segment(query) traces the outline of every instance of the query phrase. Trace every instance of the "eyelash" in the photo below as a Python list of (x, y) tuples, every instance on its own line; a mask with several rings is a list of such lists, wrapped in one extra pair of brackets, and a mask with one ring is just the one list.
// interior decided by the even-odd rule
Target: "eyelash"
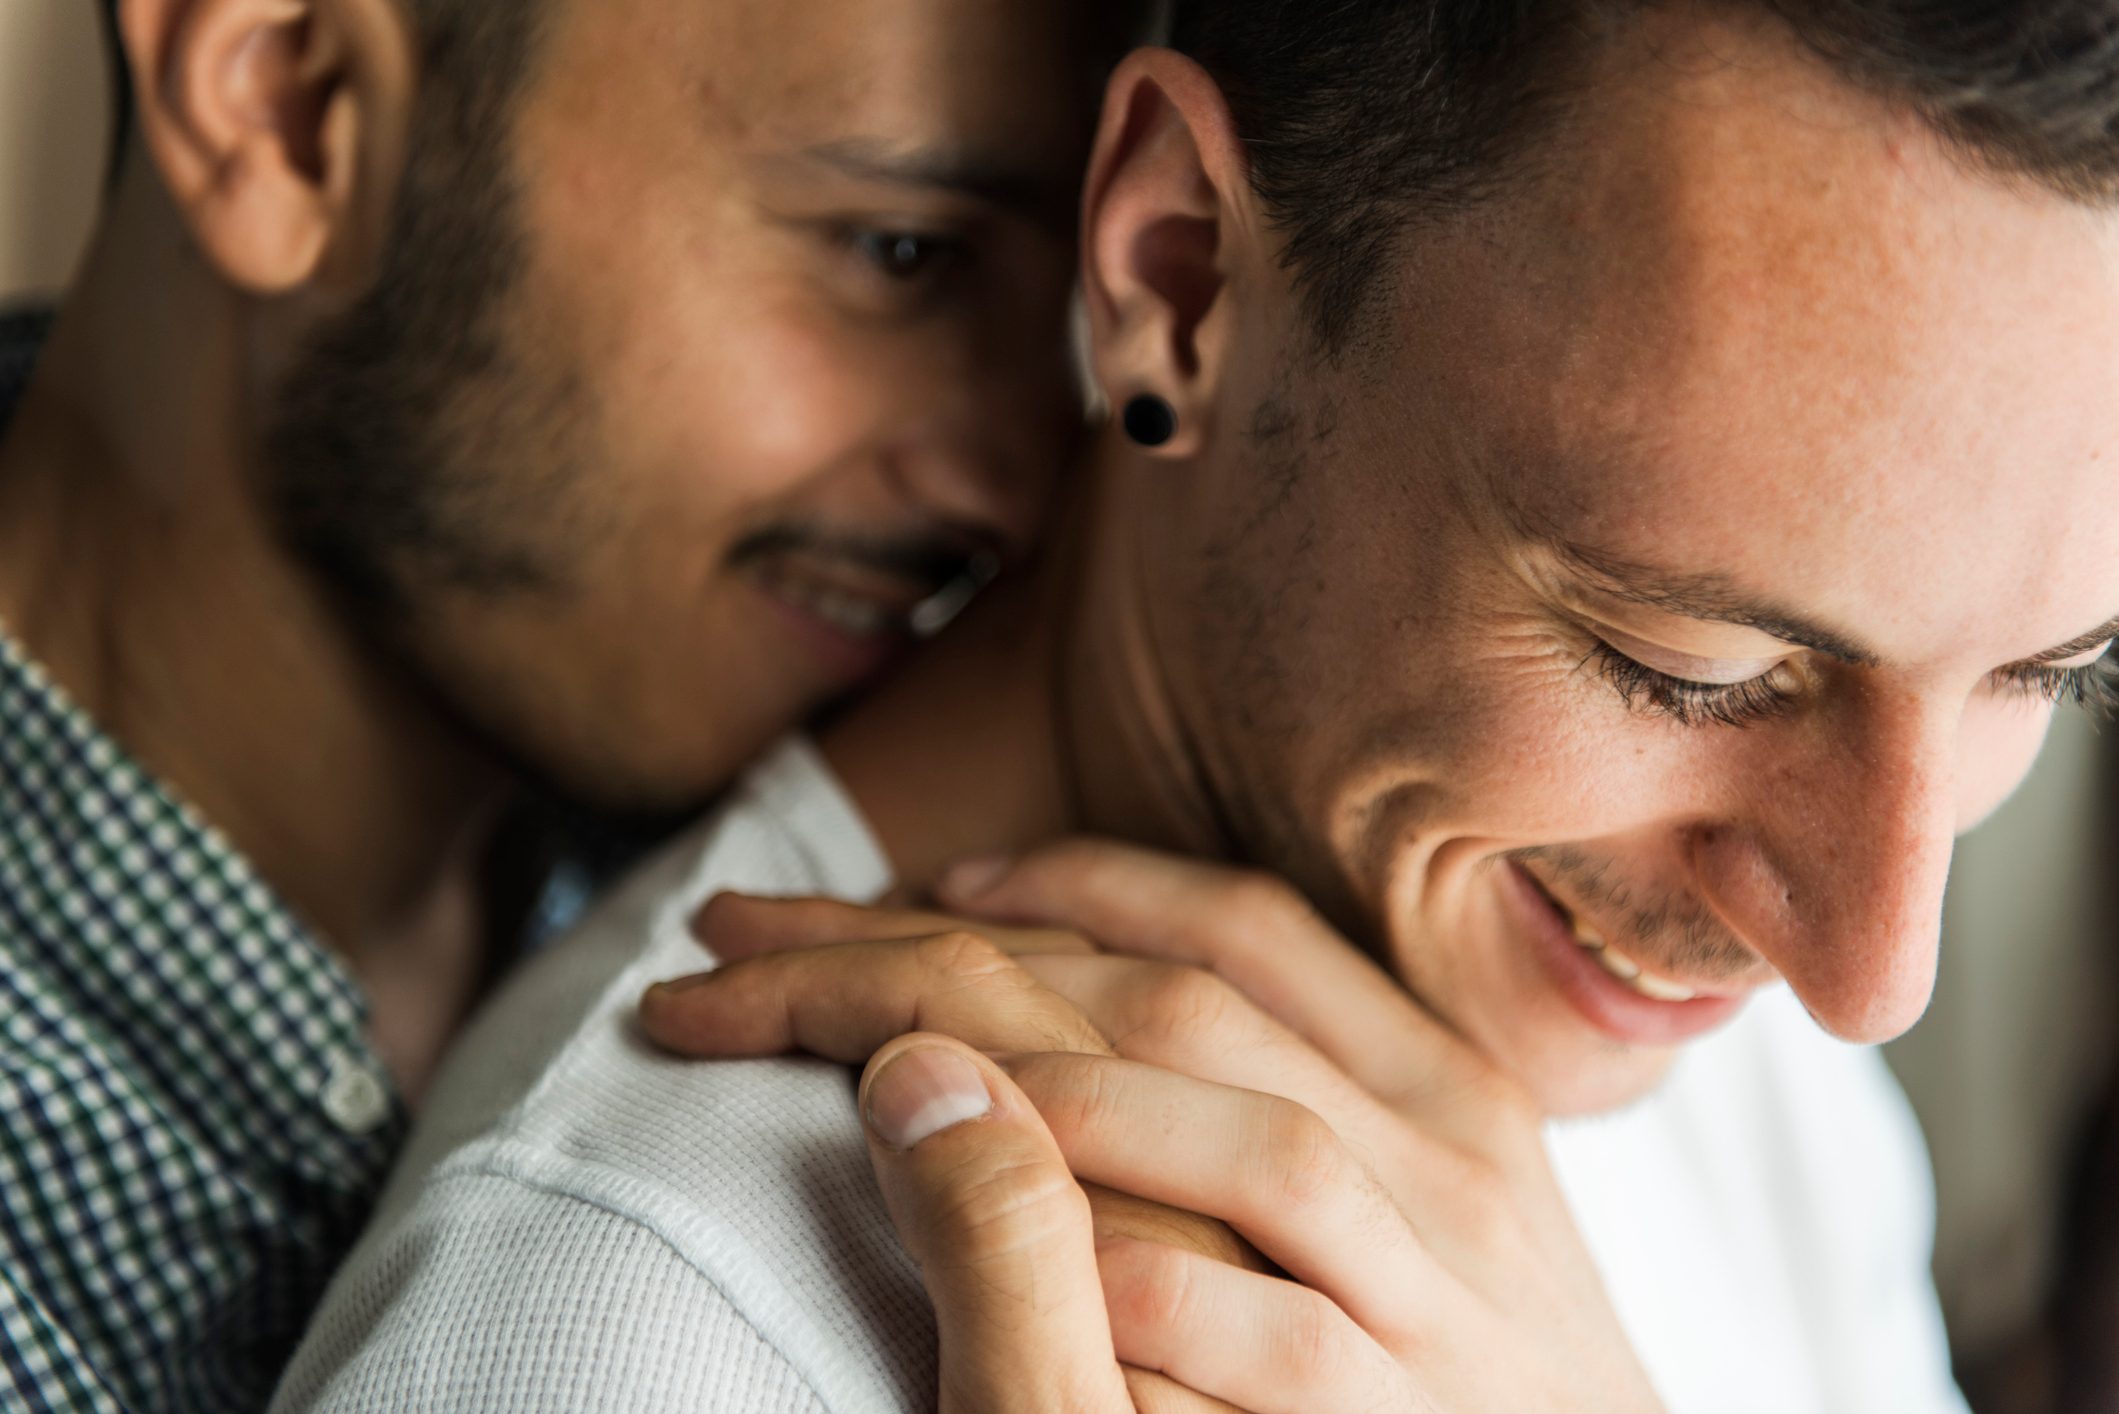
[[(853, 255), (875, 276), (892, 285), (918, 288), (941, 278), (969, 259), (969, 243), (958, 237), (923, 231), (851, 226), (843, 229), (840, 236)], [(912, 268), (896, 268), (890, 261), (906, 243), (913, 243), (921, 253)]]
[[(1629, 709), (1670, 719), (1686, 727), (1713, 723), (1741, 728), (1777, 715), (1791, 703), (1795, 694), (1778, 680), (1778, 669), (1736, 684), (1705, 684), (1677, 678), (1649, 668), (1602, 641), (1594, 640), (1587, 663), (1616, 690)], [(2024, 666), (2001, 670), (1992, 681), (2009, 695), (2052, 703), (2070, 702), (2106, 720), (2119, 715), (2119, 660), (2110, 653), (2096, 662), (2071, 668)]]
[(2119, 661), (2109, 649), (2104, 656), (2092, 663), (2071, 668), (2029, 666), (2002, 670), (1997, 679), (2003, 690), (2014, 695), (2054, 703), (2069, 702), (2107, 720), (2119, 715)]
[(1688, 727), (1713, 723), (1742, 728), (1777, 714), (1787, 706), (1794, 695), (1777, 681), (1778, 669), (1736, 684), (1705, 684), (1670, 676), (1642, 664), (1597, 638), (1584, 662), (1617, 691), (1628, 708), (1649, 715), (1666, 717)]

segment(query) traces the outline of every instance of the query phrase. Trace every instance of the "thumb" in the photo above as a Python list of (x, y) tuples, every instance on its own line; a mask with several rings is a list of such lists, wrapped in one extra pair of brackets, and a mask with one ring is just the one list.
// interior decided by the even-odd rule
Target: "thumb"
[(916, 1033), (890, 1042), (871, 1059), (861, 1080), (861, 1105), (878, 1180), (901, 1239), (919, 1265), (938, 1320), (942, 1414), (1101, 1414), (1134, 1409), (1115, 1355), (1098, 1265), (1089, 1204), (1039, 1114), (1007, 1075), (976, 1051), (940, 1036)]

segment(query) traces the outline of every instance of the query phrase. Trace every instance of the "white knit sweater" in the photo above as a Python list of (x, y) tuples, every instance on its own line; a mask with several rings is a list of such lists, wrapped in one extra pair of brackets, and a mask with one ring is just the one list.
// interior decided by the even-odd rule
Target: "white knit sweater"
[[(806, 742), (775, 752), (722, 812), (637, 875), (485, 1009), (445, 1070), (375, 1224), (336, 1281), (274, 1407), (281, 1411), (625, 1410), (699, 1414), (898, 1414), (935, 1408), (933, 1316), (876, 1192), (846, 1069), (805, 1058), (705, 1064), (661, 1057), (636, 1036), (630, 1015), (644, 985), (707, 964), (683, 925), (695, 903), (719, 888), (871, 899), (888, 887), (888, 866), (853, 805)], [(1786, 995), (1773, 995), (1687, 1053), (1659, 1094), (1621, 1114), (1553, 1130), (1553, 1158), (1619, 1311), (1673, 1414), (1960, 1414), (1925, 1268), (1931, 1207), (1924, 1156), (1902, 1101), (1874, 1056), (1827, 1041)]]

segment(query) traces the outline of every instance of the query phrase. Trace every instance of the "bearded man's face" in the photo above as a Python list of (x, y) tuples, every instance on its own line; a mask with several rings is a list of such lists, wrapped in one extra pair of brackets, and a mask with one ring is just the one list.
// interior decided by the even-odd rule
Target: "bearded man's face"
[(358, 615), (504, 756), (582, 797), (645, 809), (695, 801), (800, 718), (876, 672), (907, 642), (916, 606), (1029, 539), (1081, 418), (1065, 337), (1076, 190), (1092, 121), (1091, 26), (1075, 7), (994, 0), (921, 0), (922, 22), (854, 0), (548, 0), (547, 30), (510, 95), (483, 91), (473, 75), (427, 74), (387, 266), (368, 295), (315, 332), (281, 386), (272, 436), (272, 500), (290, 540)]

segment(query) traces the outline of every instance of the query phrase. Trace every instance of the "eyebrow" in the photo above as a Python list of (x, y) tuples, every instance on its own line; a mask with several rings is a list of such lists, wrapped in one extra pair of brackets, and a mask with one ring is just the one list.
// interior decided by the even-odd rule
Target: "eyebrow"
[(2086, 634), (2043, 652), (2009, 665), (2009, 667), (2034, 666), (2074, 657), (2119, 638), (2119, 615)]
[[(1615, 599), (1683, 617), (1746, 627), (1856, 666), (1877, 666), (1881, 657), (1854, 637), (1815, 623), (1764, 600), (1745, 594), (1719, 573), (1678, 573), (1633, 563), (1555, 535), (1541, 533), (1535, 537), (1593, 590)], [(2119, 615), (2091, 631), (2045, 651), (2005, 665), (2003, 670), (2031, 667), (2072, 658), (2119, 638)]]
[(1075, 172), (1062, 177), (992, 154), (944, 146), (906, 147), (868, 139), (849, 139), (808, 146), (793, 154), (798, 161), (827, 168), (851, 179), (945, 194), (973, 201), (1072, 239), (1079, 197)]
[(1534, 536), (1579, 579), (1604, 596), (1678, 616), (1752, 629), (1849, 664), (1877, 666), (1881, 656), (1853, 636), (1812, 621), (1766, 599), (1747, 594), (1718, 572), (1680, 573), (1634, 563), (1556, 535), (1540, 533)]

